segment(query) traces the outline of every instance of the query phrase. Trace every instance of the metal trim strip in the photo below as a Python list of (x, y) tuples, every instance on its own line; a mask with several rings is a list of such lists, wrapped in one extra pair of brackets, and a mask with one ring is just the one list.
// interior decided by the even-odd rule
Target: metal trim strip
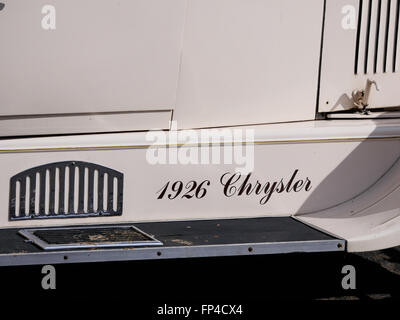
[(232, 256), (243, 256), (272, 254), (293, 253), (341, 252), (345, 251), (346, 244), (345, 240), (336, 239), (332, 240), (306, 241), (271, 243), (257, 243), (226, 245), (163, 247), (111, 249), (87, 250), (63, 251), (36, 253), (0, 254), (0, 266), (34, 265), (76, 263), (87, 263), (113, 261), (124, 261), (147, 260), (189, 258), (223, 257)]
[[(94, 150), (104, 150), (127, 149), (142, 149), (152, 147), (195, 147), (199, 146), (220, 145), (224, 145), (224, 143), (199, 143), (197, 144), (183, 144), (161, 145), (138, 145), (116, 146), (106, 146), (84, 147), (72, 147), (50, 148), (43, 148), (21, 149), (0, 149), (0, 153), (17, 152), (25, 152), (48, 151), (71, 151)], [(350, 138), (314, 139), (290, 140), (263, 141), (241, 142), (234, 142), (228, 146), (235, 145), (241, 145), (254, 144), (258, 145), (267, 144), (274, 144), (297, 143), (325, 142), (350, 142), (372, 140), (396, 140), (400, 139), (400, 134), (399, 136), (383, 137)]]

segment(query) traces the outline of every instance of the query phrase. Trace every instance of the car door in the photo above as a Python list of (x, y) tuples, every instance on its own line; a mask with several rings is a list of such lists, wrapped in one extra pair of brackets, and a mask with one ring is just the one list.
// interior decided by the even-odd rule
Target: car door
[(136, 130), (167, 127), (175, 101), (186, 0), (17, 0), (3, 1), (5, 5), (0, 14), (0, 129), (0, 135), (38, 134)]

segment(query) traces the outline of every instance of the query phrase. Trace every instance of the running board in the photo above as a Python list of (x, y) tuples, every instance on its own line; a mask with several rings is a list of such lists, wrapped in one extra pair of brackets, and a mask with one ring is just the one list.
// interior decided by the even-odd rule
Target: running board
[[(345, 240), (337, 238), (324, 232), (313, 228), (291, 217), (266, 217), (264, 218), (209, 220), (137, 223), (133, 224), (120, 224), (66, 228), (4, 229), (0, 230), (0, 266), (99, 262), (162, 259), (234, 256), (275, 254), (303, 252), (322, 252), (345, 251)], [(111, 235), (113, 229), (121, 231), (121, 229), (132, 230), (157, 242), (153, 243), (138, 245), (133, 238), (131, 244), (127, 243), (129, 235), (123, 234), (123, 241), (116, 235)], [(130, 236), (138, 237), (142, 240), (137, 233)], [(73, 239), (77, 239), (75, 248)], [(102, 246), (101, 238), (105, 239)]]

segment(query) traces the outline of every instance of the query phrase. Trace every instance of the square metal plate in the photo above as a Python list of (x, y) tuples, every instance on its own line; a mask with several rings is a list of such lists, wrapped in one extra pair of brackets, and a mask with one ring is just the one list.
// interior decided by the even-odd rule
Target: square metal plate
[(87, 248), (127, 247), (150, 246), (158, 246), (163, 244), (152, 236), (140, 230), (131, 224), (126, 226), (95, 226), (73, 227), (57, 227), (47, 228), (25, 229), (19, 230), (19, 233), (40, 247), (45, 250), (53, 250)]

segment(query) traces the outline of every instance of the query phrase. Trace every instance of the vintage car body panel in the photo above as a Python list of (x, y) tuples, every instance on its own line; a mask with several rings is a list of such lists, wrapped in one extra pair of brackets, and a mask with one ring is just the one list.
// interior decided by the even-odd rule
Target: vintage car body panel
[[(80, 132), (105, 132), (116, 131), (115, 118), (120, 116), (120, 131), (166, 129), (165, 114), (158, 111), (174, 111), (174, 119), (178, 121), (178, 128), (193, 128), (306, 120), (311, 120), (315, 117), (323, 12), (323, 0), (304, 0), (300, 2), (276, 0), (261, 1), (225, 0), (149, 0), (90, 0), (66, 2), (61, 0), (16, 0), (9, 3), (0, 15), (0, 38), (3, 44), (0, 54), (0, 104), (1, 135), (74, 134)], [(56, 30), (43, 30), (41, 10), (44, 5), (51, 5), (58, 10)], [(283, 87), (290, 88), (290, 92), (281, 93)]]
[(353, 91), (366, 89), (368, 79), (376, 82), (376, 86), (372, 87), (369, 96), (368, 109), (398, 107), (400, 103), (400, 94), (398, 89), (400, 80), (400, 41), (398, 41), (399, 33), (399, 2), (394, 0), (371, 1), (347, 0), (327, 0), (322, 57), (321, 62), (321, 75), (319, 105), (319, 112), (334, 112), (352, 109), (354, 105), (352, 99)]
[(312, 120), (315, 116), (315, 103), (317, 96), (318, 71), (321, 41), (323, 9), (323, 1), (315, 0), (296, 1), (288, 0), (257, 1), (227, 0), (196, 0), (188, 2), (187, 16), (183, 44), (180, 78), (174, 119), (178, 121), (178, 127), (183, 129), (247, 124), (268, 123), (305, 120)]
[[(17, 0), (8, 2), (0, 14), (0, 39), (2, 46), (0, 53), (0, 124), (0, 135), (71, 134), (89, 132), (102, 132), (134, 130), (167, 129), (171, 111), (175, 107), (176, 91), (179, 74), (181, 43), (186, 5), (184, 0), (163, 1), (159, 0), (110, 1), (100, 0), (70, 1)], [(55, 29), (43, 29), (48, 6), (52, 6), (57, 23)]]
[[(8, 215), (1, 215), (0, 224), (3, 228), (17, 227), (155, 221), (278, 216), (298, 216), (305, 221), (339, 235), (349, 241), (349, 250), (370, 250), (372, 243), (367, 238), (364, 242), (358, 238), (362, 231), (357, 219), (353, 219), (356, 227), (351, 228), (350, 219), (341, 216), (361, 210), (360, 216), (368, 226), (373, 223), (378, 224), (399, 214), (400, 203), (393, 193), (399, 186), (397, 165), (400, 154), (400, 132), (399, 119), (385, 120), (347, 121), (341, 120), (243, 127), (254, 131), (254, 139), (246, 141), (242, 154), (254, 152), (254, 164), (249, 157), (245, 165), (236, 163), (228, 164), (161, 163), (155, 164), (148, 160), (151, 155), (164, 151), (191, 154), (200, 155), (211, 141), (200, 141), (200, 146), (186, 140), (186, 131), (179, 131), (175, 138), (173, 132), (134, 133), (7, 140), (0, 141), (0, 164), (2, 168), (0, 180), (0, 200), (4, 212), (9, 212), (9, 178), (28, 168), (55, 162), (69, 160), (92, 162), (124, 172), (124, 204), (122, 216), (60, 219), (38, 219), (9, 221)], [(179, 197), (175, 199), (158, 199), (162, 187), (168, 182), (181, 181), (186, 184), (193, 180), (199, 183), (208, 179), (211, 183), (206, 186), (207, 194), (200, 199)], [(258, 194), (245, 191), (240, 194), (239, 189), (249, 172), (236, 173), (237, 169), (245, 170), (247, 165), (252, 174), (246, 182), (254, 188), (257, 180), (262, 184), (282, 181), (287, 186), (293, 175), (292, 186), (280, 192), (275, 188), (267, 202), (268, 188)], [(369, 234), (375, 238), (374, 246), (385, 247), (398, 240), (384, 238), (378, 241), (379, 234)], [(228, 178), (236, 174), (236, 178), (230, 191), (225, 188)], [(378, 201), (374, 215), (363, 209)], [(153, 138), (158, 134), (167, 136), (165, 145)], [(232, 148), (232, 140), (225, 140), (220, 157), (226, 148)], [(341, 220), (337, 228), (328, 222)], [(293, 186), (298, 181), (303, 181), (297, 191)], [(357, 246), (352, 246), (352, 238), (357, 238)], [(191, 132), (201, 137), (201, 130)], [(79, 188), (77, 179), (75, 188)], [(386, 209), (385, 205), (390, 207), (391, 211)], [(39, 216), (38, 207), (35, 214)]]
[[(87, 226), (188, 221), (236, 220), (236, 229), (245, 218), (285, 218), (281, 228), (296, 223), (323, 231), (318, 243), (297, 241), (309, 228), (303, 228), (293, 243), (267, 242), (224, 244), (217, 248), (183, 246), (163, 251), (158, 248), (109, 252), (114, 260), (149, 258), (209, 256), (261, 253), (332, 251), (369, 251), (400, 245), (400, 149), (399, 40), (400, 0), (343, 1), (339, 0), (89, 0), (72, 1), (52, 0), (13, 0), (6, 3), (0, 13), (0, 198), (0, 237), (12, 237), (21, 251), (0, 247), (0, 265), (34, 263), (51, 256), (62, 264), (63, 255), (40, 255), (35, 247), (20, 260), (25, 243), (18, 231), (22, 228), (65, 226)], [(102, 261), (102, 251), (76, 252), (77, 261)], [(280, 234), (279, 224), (273, 223), (272, 233)], [(251, 222), (247, 221), (248, 230), (253, 230)]]

